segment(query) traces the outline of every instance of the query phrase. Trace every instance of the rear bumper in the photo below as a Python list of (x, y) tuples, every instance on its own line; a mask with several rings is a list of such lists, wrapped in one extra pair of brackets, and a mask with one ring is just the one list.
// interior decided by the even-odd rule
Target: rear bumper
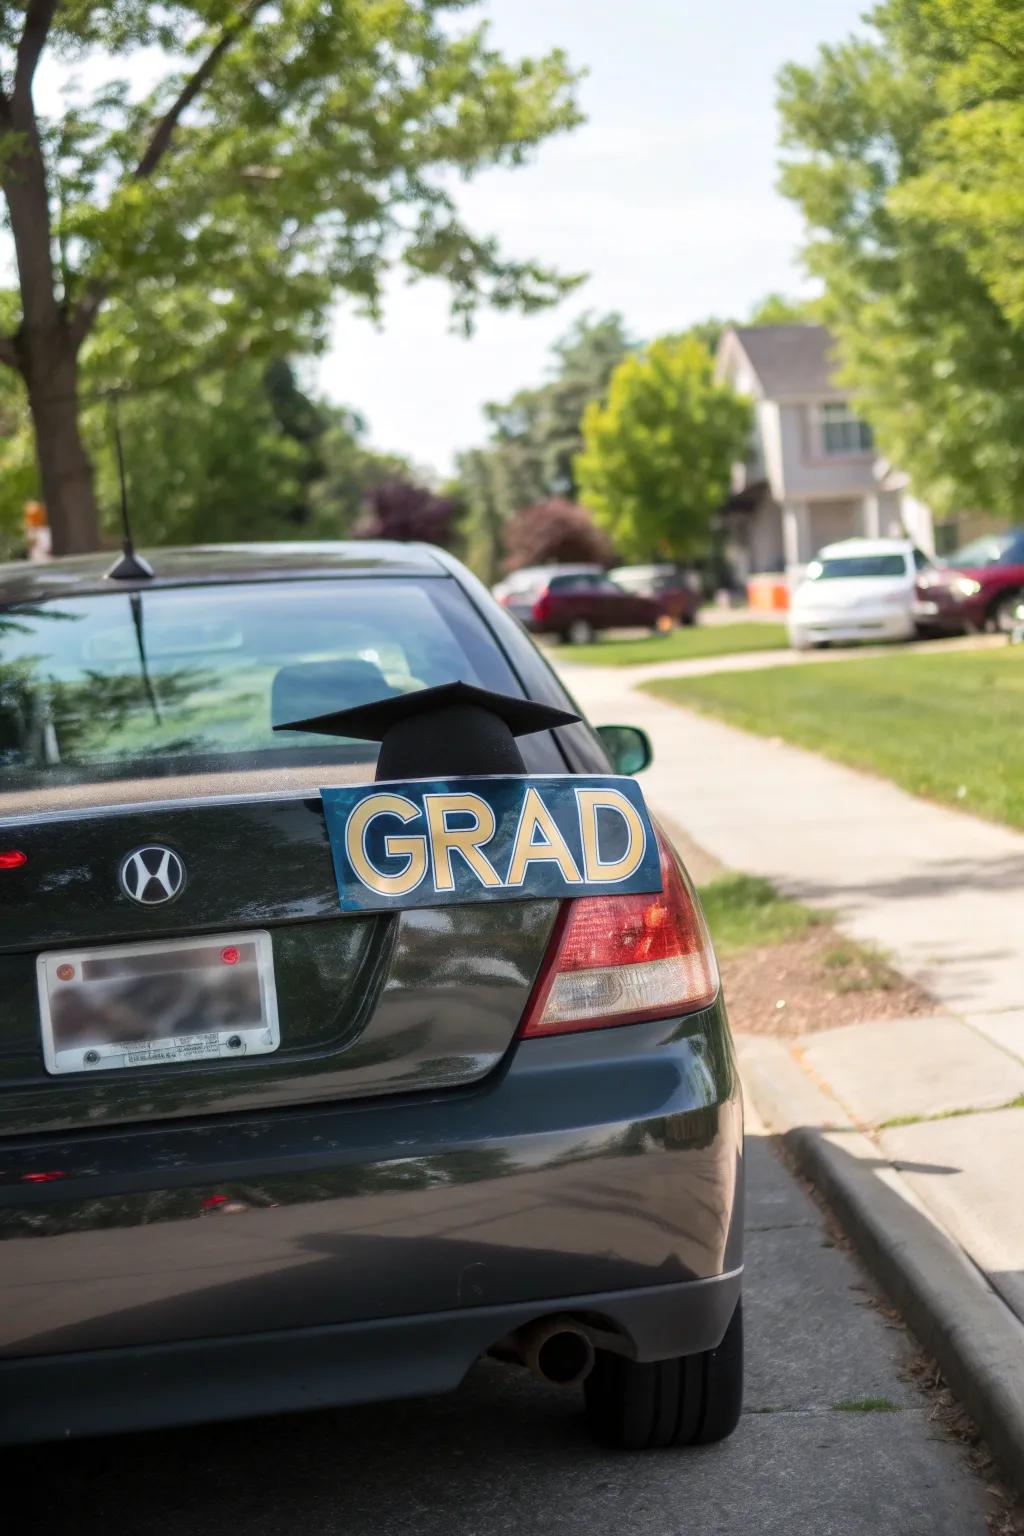
[[(609, 1313), (643, 1356), (667, 1339), (666, 1355), (714, 1346), (732, 1311), (741, 1263), (742, 1125), (739, 1089), (721, 1003), (696, 1016), (521, 1043), (500, 1073), (474, 1089), (415, 1099), (187, 1121), (3, 1144), (0, 1203), (0, 1410), (36, 1430), (3, 1423), (0, 1436), (77, 1432), (211, 1417), (212, 1360), (224, 1361), (223, 1415), (434, 1390), (458, 1381), (473, 1357), (516, 1323), (553, 1310), (602, 1310), (593, 1298), (624, 1297)], [(90, 1407), (75, 1430), (58, 1383), (71, 1379)], [(667, 1297), (679, 1312), (671, 1337), (643, 1319), (649, 1307), (663, 1318)], [(703, 1282), (734, 1275), (708, 1312)], [(184, 1400), (202, 1360), (202, 1384), (191, 1411)], [(95, 1403), (83, 1385), (86, 1365), (95, 1383)], [(400, 1371), (393, 1358), (407, 1348), (411, 1363)], [(44, 1404), (58, 1392), (49, 1420)]]
[(568, 1313), (611, 1328), (622, 1337), (625, 1353), (642, 1361), (711, 1350), (720, 1343), (740, 1294), (740, 1270), (714, 1278), (682, 1284), (434, 1314), (126, 1350), (108, 1350), (0, 1363), (0, 1443), (9, 1444), (131, 1431), (435, 1394), (455, 1389), (475, 1361), (509, 1333), (540, 1316)]

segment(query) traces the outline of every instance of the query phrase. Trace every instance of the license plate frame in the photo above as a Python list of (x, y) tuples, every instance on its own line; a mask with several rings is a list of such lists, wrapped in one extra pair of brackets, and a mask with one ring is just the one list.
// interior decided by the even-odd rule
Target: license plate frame
[[(276, 1051), (281, 1043), (271, 934), (264, 929), (239, 932), (50, 951), (37, 955), (37, 985), (44, 1064), (49, 1075), (178, 1066), (194, 1062), (243, 1059)], [(106, 1040), (97, 1032), (102, 1027), (88, 1022), (73, 1042), (68, 1040), (67, 1010), (61, 990), (76, 981), (77, 1003), (97, 1010), (118, 1002), (117, 985), (149, 974), (157, 980), (174, 976), (176, 970), (160, 968), (161, 956), (195, 955), (192, 965), (181, 965), (182, 991), (186, 973), (222, 978), (223, 1004), (236, 1004), (241, 1011), (234, 1020), (212, 1019), (207, 1026), (166, 1033), (159, 1021), (133, 1038), (111, 1037), (114, 1026), (108, 1024)], [(156, 961), (133, 970), (131, 961), (152, 961)], [(215, 984), (208, 996), (214, 1001), (218, 988)], [(229, 996), (231, 981), (236, 989), (234, 999)], [(58, 968), (70, 969), (70, 974), (58, 975)], [(258, 995), (258, 1019), (253, 1005)], [(209, 951), (209, 964), (201, 951)]]

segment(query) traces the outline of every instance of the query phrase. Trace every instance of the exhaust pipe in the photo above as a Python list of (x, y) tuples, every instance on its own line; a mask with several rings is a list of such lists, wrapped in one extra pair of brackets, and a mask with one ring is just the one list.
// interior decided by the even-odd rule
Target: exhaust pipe
[(538, 1320), (517, 1331), (512, 1340), (516, 1357), (538, 1378), (550, 1384), (568, 1387), (580, 1385), (590, 1373), (595, 1363), (595, 1347), (587, 1331), (568, 1316), (554, 1316)]

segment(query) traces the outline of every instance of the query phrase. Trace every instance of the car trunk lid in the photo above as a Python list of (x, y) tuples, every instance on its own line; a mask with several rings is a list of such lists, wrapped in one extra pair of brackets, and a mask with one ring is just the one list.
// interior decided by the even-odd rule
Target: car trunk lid
[[(471, 905), (379, 915), (341, 913), (320, 797), (309, 789), (95, 807), (76, 812), (20, 814), (0, 821), (0, 848), (24, 853), (24, 863), (0, 872), (0, 984), (6, 997), (0, 1024), (0, 1118), (8, 1135), (377, 1095), (454, 1089), (476, 1083), (498, 1064), (513, 1039), (552, 929), (557, 903), (545, 901)], [(277, 1051), (244, 1059), (179, 1062), (53, 1077), (43, 1067), (36, 975), (37, 956), (45, 951), (265, 930), (271, 935), (281, 1037)], [(133, 850), (151, 844), (171, 849), (187, 876), (177, 899), (148, 907), (131, 900), (118, 877), (123, 861)]]

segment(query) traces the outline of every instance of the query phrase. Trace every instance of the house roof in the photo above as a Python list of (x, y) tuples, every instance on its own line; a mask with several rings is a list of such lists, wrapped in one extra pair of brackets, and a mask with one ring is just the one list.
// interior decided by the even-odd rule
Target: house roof
[(736, 326), (733, 331), (757, 378), (764, 396), (775, 398), (838, 393), (838, 387), (834, 381), (835, 362), (833, 357), (834, 339), (827, 327), (811, 324), (785, 324), (758, 326)]

